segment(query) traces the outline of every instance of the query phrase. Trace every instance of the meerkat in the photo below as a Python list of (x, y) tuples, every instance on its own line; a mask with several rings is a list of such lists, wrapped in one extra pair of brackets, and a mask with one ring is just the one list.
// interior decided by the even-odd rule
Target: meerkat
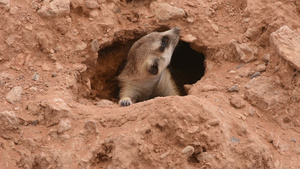
[(164, 32), (153, 32), (143, 37), (134, 43), (129, 52), (127, 58), (127, 62), (123, 70), (118, 77), (120, 89), (119, 97), (121, 98), (119, 102), (120, 106), (128, 106), (134, 103), (147, 100), (159, 96), (164, 96), (179, 95), (179, 91), (174, 81), (171, 76), (169, 69), (167, 67), (170, 63), (173, 52), (179, 40), (180, 28), (174, 28)]

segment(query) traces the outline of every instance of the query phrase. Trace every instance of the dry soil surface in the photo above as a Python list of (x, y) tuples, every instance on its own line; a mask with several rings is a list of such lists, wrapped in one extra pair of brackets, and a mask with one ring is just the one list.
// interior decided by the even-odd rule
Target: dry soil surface
[[(300, 0), (193, 0), (187, 1), (171, 0), (51, 0), (0, 0), (0, 169), (26, 168), (30, 169), (59, 168), (65, 169), (70, 168), (156, 168), (160, 169), (205, 168), (241, 168), (256, 169), (261, 168), (300, 169), (300, 7)], [(128, 107), (119, 107), (117, 95), (116, 78), (119, 66), (135, 40), (153, 31), (161, 31), (178, 26), (181, 30), (180, 40), (186, 42), (194, 50), (205, 55), (205, 75), (193, 84), (185, 86), (187, 96), (160, 97), (135, 104)], [(183, 51), (180, 57), (187, 61), (190, 56), (188, 52)], [(190, 64), (197, 67), (204, 66), (191, 62)]]

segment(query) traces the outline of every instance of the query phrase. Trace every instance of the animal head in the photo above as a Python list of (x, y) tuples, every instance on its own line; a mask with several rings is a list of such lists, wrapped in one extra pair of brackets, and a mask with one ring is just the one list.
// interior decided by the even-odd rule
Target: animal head
[(132, 70), (136, 73), (139, 72), (140, 76), (146, 77), (159, 75), (169, 64), (174, 50), (179, 40), (180, 28), (174, 28), (164, 32), (153, 32), (143, 37), (134, 43), (130, 50), (128, 54), (128, 61), (131, 66), (134, 66)]

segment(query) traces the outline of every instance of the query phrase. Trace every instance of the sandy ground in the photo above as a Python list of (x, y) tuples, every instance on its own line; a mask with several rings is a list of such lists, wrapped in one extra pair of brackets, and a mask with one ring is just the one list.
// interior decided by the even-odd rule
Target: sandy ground
[[(242, 168), (255, 169), (259, 168), (300, 169), (300, 58), (300, 0), (280, 0), (276, 1), (256, 0), (193, 0), (189, 1), (169, 0), (108, 0), (26, 0), (22, 1), (10, 0), (0, 0), (0, 169), (31, 168), (35, 169), (50, 168), (156, 168), (160, 169), (205, 168)], [(180, 40), (190, 44), (190, 50), (178, 46), (182, 60), (189, 60), (190, 54), (187, 50), (201, 53), (203, 63), (191, 61), (190, 65), (196, 68), (192, 76), (190, 71), (185, 77), (192, 78), (198, 77), (198, 67), (205, 67), (205, 73), (201, 80), (193, 79), (193, 84), (185, 86), (187, 96), (159, 97), (123, 108), (118, 105), (116, 76), (120, 65), (134, 41), (152, 31), (161, 31), (178, 26), (181, 30)]]

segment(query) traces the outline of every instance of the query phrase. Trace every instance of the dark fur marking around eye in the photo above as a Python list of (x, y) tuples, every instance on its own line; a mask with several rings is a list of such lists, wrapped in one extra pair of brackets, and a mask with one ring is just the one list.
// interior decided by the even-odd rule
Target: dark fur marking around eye
[(167, 36), (163, 36), (163, 39), (162, 37), (161, 42), (160, 50), (162, 53), (169, 44), (169, 37)]
[(148, 72), (153, 75), (157, 75), (158, 73), (158, 60), (155, 60), (153, 64), (149, 67)]

